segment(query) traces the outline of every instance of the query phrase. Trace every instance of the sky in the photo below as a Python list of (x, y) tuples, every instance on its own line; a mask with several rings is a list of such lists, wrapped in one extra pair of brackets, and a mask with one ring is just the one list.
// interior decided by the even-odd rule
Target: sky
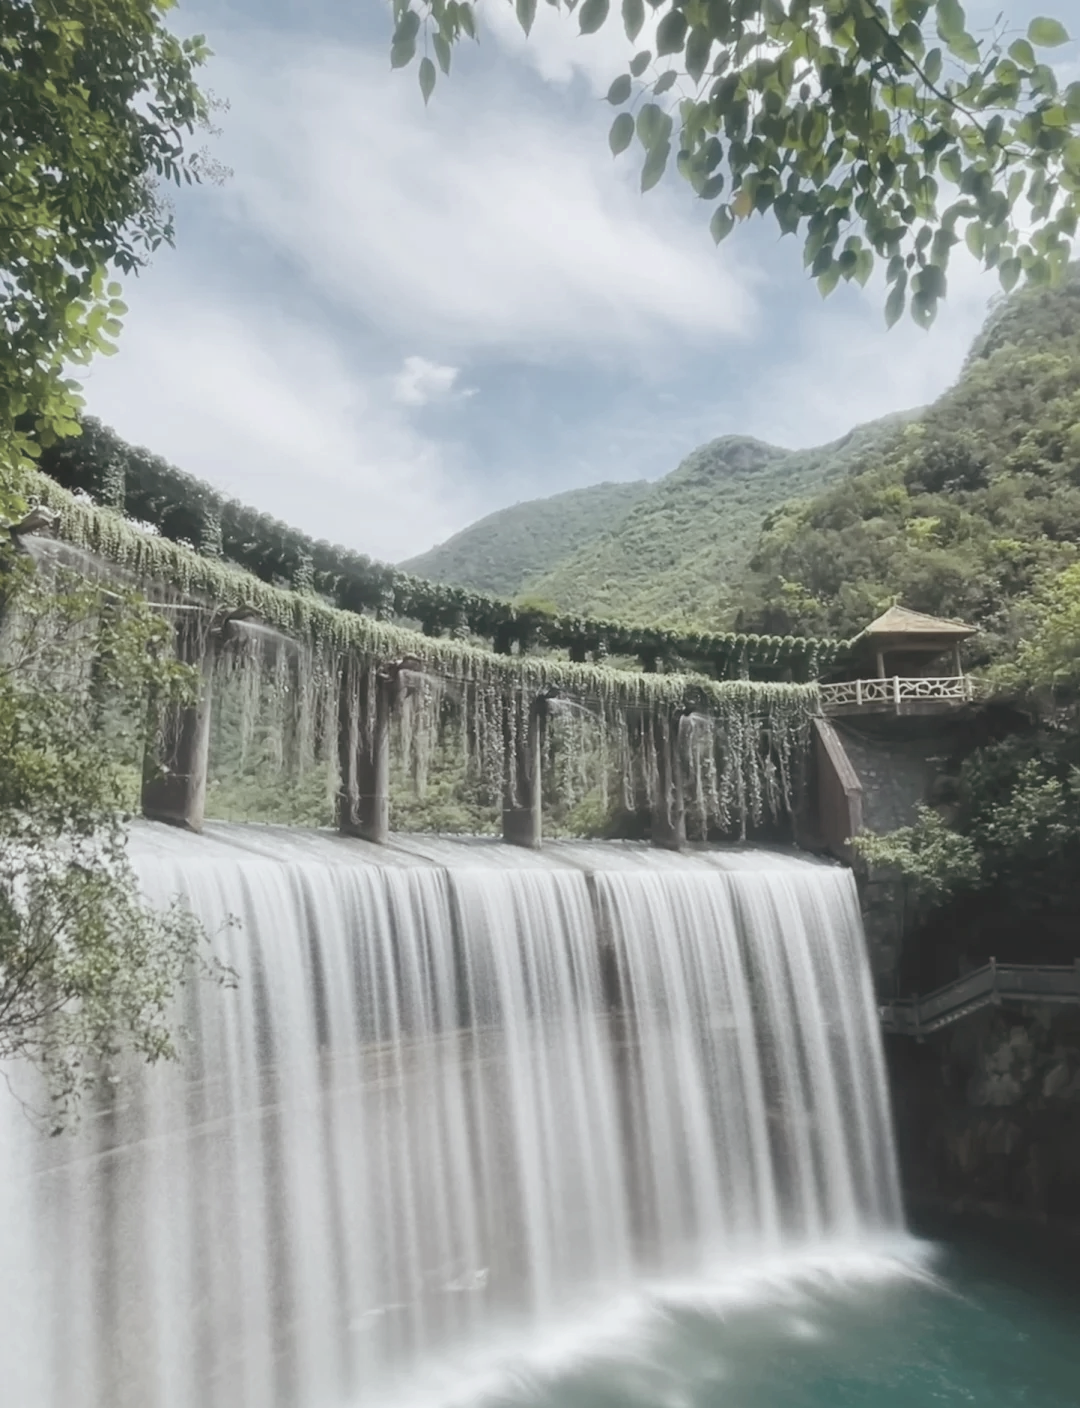
[[(954, 266), (947, 303), (928, 334), (907, 323), (885, 330), (881, 284), (840, 289), (824, 302), (803, 271), (800, 247), (755, 218), (716, 250), (707, 229), (709, 210), (674, 173), (643, 197), (636, 158), (612, 159), (605, 138), (613, 113), (602, 97), (632, 50), (615, 26), (583, 39), (574, 21), (541, 4), (532, 37), (524, 39), (505, 0), (480, 0), (481, 43), (461, 45), (426, 110), (414, 70), (389, 69), (390, 8), (379, 0), (182, 0), (173, 27), (206, 35), (215, 54), (202, 82), (228, 104), (209, 150), (233, 172), (223, 184), (184, 189), (175, 196), (177, 243), (124, 289), (129, 311), (117, 356), (98, 360), (82, 377), (89, 414), (220, 489), (317, 536), (393, 562), (419, 553), (485, 514), (512, 503), (606, 480), (660, 478), (704, 440), (744, 433), (793, 449), (827, 442), (867, 419), (929, 402), (953, 382), (997, 284), (963, 258)], [(1018, 32), (1044, 10), (1080, 29), (1074, 0), (981, 0), (968, 6), (970, 29), (991, 24), (1002, 5)], [(1080, 77), (1080, 46), (1055, 52), (1065, 77)]]

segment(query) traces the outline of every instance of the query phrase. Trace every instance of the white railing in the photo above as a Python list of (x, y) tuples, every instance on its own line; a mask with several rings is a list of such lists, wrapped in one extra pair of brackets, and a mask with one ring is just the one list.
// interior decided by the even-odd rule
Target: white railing
[(950, 703), (967, 703), (980, 696), (981, 686), (980, 681), (964, 676), (943, 677), (887, 677), (823, 684), (819, 686), (821, 703), (825, 710), (852, 707), (892, 706), (898, 709), (906, 702), (921, 701), (940, 701)]

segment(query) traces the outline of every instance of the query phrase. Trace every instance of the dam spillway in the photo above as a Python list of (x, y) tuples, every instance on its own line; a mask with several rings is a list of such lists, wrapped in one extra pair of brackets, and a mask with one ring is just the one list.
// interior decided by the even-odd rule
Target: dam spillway
[(449, 1400), (458, 1386), (526, 1361), (565, 1334), (587, 1343), (591, 1326), (651, 1287), (702, 1282), (736, 1268), (832, 1256), (894, 1237), (902, 1225), (881, 1044), (852, 875), (841, 869), (767, 851), (703, 849), (679, 856), (629, 844), (554, 843), (536, 855), (490, 843), (408, 838), (381, 849), (327, 835), (219, 825), (198, 839), (148, 825), (135, 828), (131, 850), (147, 896), (162, 904), (178, 893), (209, 928), (236, 987), (195, 983), (187, 990), (181, 1062), (129, 1070), (87, 1111), (76, 1135), (42, 1141), (9, 1103), (0, 1114), (0, 1247), (6, 1272), (0, 1376), (20, 1408), (335, 1408)]

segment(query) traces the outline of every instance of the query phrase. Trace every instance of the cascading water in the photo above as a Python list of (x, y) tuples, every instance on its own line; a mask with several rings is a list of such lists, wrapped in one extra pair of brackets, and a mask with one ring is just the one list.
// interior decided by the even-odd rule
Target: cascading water
[(129, 1071), (73, 1137), (43, 1142), (5, 1105), (0, 1196), (1, 1403), (12, 1408), (349, 1408), (427, 1393), (444, 1402), (464, 1377), (519, 1362), (570, 1329), (584, 1341), (606, 1314), (660, 1283), (704, 1281), (733, 1267), (820, 1253), (896, 1233), (901, 1221), (881, 1052), (853, 882), (843, 870), (756, 852), (659, 853), (632, 846), (550, 845), (541, 856), (492, 845), (413, 840), (377, 853), (360, 842), (220, 826), (198, 840), (144, 826), (133, 849), (146, 891), (157, 900), (180, 892), (213, 931), (229, 913), (241, 920), (216, 940), (239, 980), (233, 991), (202, 983), (189, 992), (184, 1062), (175, 1067)]

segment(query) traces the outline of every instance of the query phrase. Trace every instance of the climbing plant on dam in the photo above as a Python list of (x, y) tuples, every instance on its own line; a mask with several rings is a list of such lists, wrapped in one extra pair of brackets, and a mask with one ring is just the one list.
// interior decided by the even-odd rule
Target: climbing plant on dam
[[(395, 716), (401, 761), (421, 792), (435, 748), (449, 738), (482, 795), (517, 805), (512, 761), (528, 725), (516, 722), (542, 699), (550, 716), (549, 745), (563, 757), (561, 784), (569, 797), (599, 786), (631, 810), (656, 806), (662, 788), (663, 747), (673, 747), (686, 785), (686, 805), (702, 835), (712, 827), (733, 832), (790, 813), (817, 700), (816, 684), (714, 678), (684, 671), (646, 672), (560, 658), (549, 652), (505, 654), (461, 638), (428, 636), (376, 616), (338, 608), (318, 596), (270, 584), (219, 558), (202, 555), (187, 545), (141, 531), (117, 514), (77, 499), (40, 474), (33, 479), (37, 496), (57, 514), (58, 549), (86, 555), (114, 580), (150, 592), (163, 613), (201, 612), (207, 626), (200, 639), (214, 638), (214, 691), (232, 692), (241, 754), (258, 727), (275, 745), (280, 770), (323, 767), (333, 780), (340, 758), (341, 729), (352, 712), (360, 748), (371, 745), (378, 673), (395, 662), (406, 663), (411, 686), (399, 692)], [(671, 732), (671, 745), (658, 743), (658, 730)]]
[[(648, 672), (667, 669), (705, 673), (717, 679), (757, 676), (811, 680), (838, 657), (842, 642), (816, 638), (730, 632), (687, 632), (538, 610), (451, 585), (425, 581), (356, 552), (311, 537), (226, 496), (147, 451), (130, 446), (89, 416), (79, 435), (43, 449), (41, 467), (58, 482), (155, 529), (163, 538), (193, 547), (205, 560), (233, 562), (264, 582), (292, 588), (345, 610), (413, 622), (426, 636), (484, 640), (496, 653), (507, 654), (537, 647), (565, 651), (577, 662), (614, 656), (636, 658)], [(97, 521), (92, 536), (113, 535), (109, 553), (116, 561), (128, 554), (137, 562), (145, 549), (145, 534), (126, 538), (123, 520), (114, 515)], [(39, 484), (34, 494), (48, 494)]]

